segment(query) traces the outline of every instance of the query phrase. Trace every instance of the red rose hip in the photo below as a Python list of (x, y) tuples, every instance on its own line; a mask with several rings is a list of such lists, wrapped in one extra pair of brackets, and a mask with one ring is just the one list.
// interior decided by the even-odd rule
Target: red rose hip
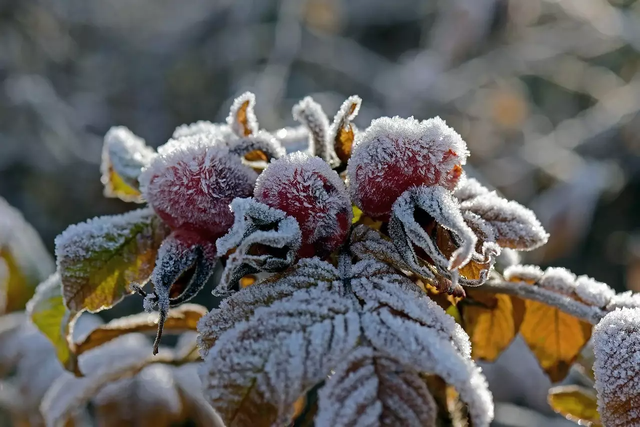
[(468, 152), (465, 141), (439, 117), (423, 121), (419, 121), (413, 118), (383, 117), (372, 121), (371, 125), (363, 132), (357, 135), (347, 169), (347, 173), (350, 193), (353, 201), (364, 213), (373, 218), (387, 220), (394, 202), (406, 190), (415, 186), (430, 186), (439, 185), (449, 190), (454, 189), (463, 173), (462, 167), (466, 162)]
[(262, 172), (257, 181), (253, 196), (256, 200), (269, 206), (283, 211), (297, 220), (302, 233), (302, 243), (298, 257), (326, 256), (338, 248), (344, 241), (351, 226), (352, 209), (345, 185), (336, 172), (323, 160), (297, 151), (273, 162)]

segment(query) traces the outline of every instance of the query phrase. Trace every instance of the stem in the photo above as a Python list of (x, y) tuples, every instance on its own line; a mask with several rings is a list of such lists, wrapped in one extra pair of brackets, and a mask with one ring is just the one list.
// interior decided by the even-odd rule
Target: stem
[(607, 314), (607, 311), (597, 307), (587, 305), (575, 300), (568, 296), (564, 295), (533, 285), (523, 282), (509, 282), (496, 279), (490, 279), (484, 284), (474, 289), (490, 293), (499, 293), (511, 295), (526, 299), (544, 303), (555, 307), (564, 312), (580, 319), (595, 325)]

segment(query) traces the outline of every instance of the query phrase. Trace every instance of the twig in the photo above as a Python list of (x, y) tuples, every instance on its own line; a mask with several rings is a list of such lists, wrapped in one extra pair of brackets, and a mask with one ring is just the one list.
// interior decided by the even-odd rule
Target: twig
[(566, 313), (592, 324), (597, 324), (607, 313), (605, 310), (584, 304), (569, 297), (540, 287), (522, 282), (508, 282), (495, 279), (491, 279), (481, 286), (475, 289), (490, 293), (499, 293), (517, 296), (521, 298), (541, 302), (557, 308)]

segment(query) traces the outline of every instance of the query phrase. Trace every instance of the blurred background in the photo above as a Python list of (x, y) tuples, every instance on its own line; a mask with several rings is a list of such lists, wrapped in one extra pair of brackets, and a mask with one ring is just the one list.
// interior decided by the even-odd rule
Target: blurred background
[[(54, 237), (69, 225), (93, 216), (128, 211), (132, 205), (103, 197), (99, 167), (102, 138), (111, 125), (125, 125), (153, 146), (164, 144), (178, 125), (199, 120), (223, 121), (233, 97), (249, 89), (257, 95), (257, 115), (262, 127), (271, 130), (292, 125), (291, 107), (306, 94), (314, 97), (332, 117), (345, 97), (358, 93), (364, 102), (355, 123), (361, 128), (380, 115), (414, 116), (422, 120), (439, 114), (465, 138), (471, 151), (469, 173), (534, 210), (552, 236), (548, 245), (527, 257), (526, 262), (566, 267), (578, 274), (587, 274), (616, 288), (640, 291), (640, 23), (640, 2), (629, 0), (210, 0), (0, 0), (0, 195), (26, 215), (52, 252)], [(495, 365), (484, 366), (499, 404), (496, 426), (573, 425), (552, 417), (546, 404), (548, 382), (522, 343), (517, 340)]]

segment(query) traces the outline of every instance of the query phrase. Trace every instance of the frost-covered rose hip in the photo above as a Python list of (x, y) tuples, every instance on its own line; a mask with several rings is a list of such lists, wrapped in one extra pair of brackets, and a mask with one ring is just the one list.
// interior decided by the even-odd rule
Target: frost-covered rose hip
[(347, 170), (350, 192), (354, 203), (366, 214), (377, 219), (388, 219), (393, 204), (403, 192), (412, 187), (438, 185), (452, 191), (463, 173), (462, 167), (466, 162), (468, 152), (465, 141), (439, 117), (420, 122), (413, 118), (385, 117), (373, 120), (369, 128), (357, 135)]
[(344, 184), (336, 172), (322, 159), (297, 152), (272, 162), (263, 172), (257, 180), (254, 195), (255, 199), (271, 207), (282, 210), (298, 221), (302, 234), (302, 243), (298, 257), (326, 256), (340, 246), (345, 239), (350, 228), (352, 217), (351, 204)]
[(236, 197), (246, 197), (251, 195), (257, 175), (252, 169), (242, 164), (238, 156), (230, 154), (226, 145), (217, 140), (200, 135), (196, 135), (169, 142), (155, 159), (142, 173), (140, 177), (141, 188), (145, 198), (158, 215), (174, 230), (180, 230), (186, 234), (195, 234), (204, 239), (212, 241), (225, 234), (233, 223), (234, 217), (229, 207), (230, 202)]

